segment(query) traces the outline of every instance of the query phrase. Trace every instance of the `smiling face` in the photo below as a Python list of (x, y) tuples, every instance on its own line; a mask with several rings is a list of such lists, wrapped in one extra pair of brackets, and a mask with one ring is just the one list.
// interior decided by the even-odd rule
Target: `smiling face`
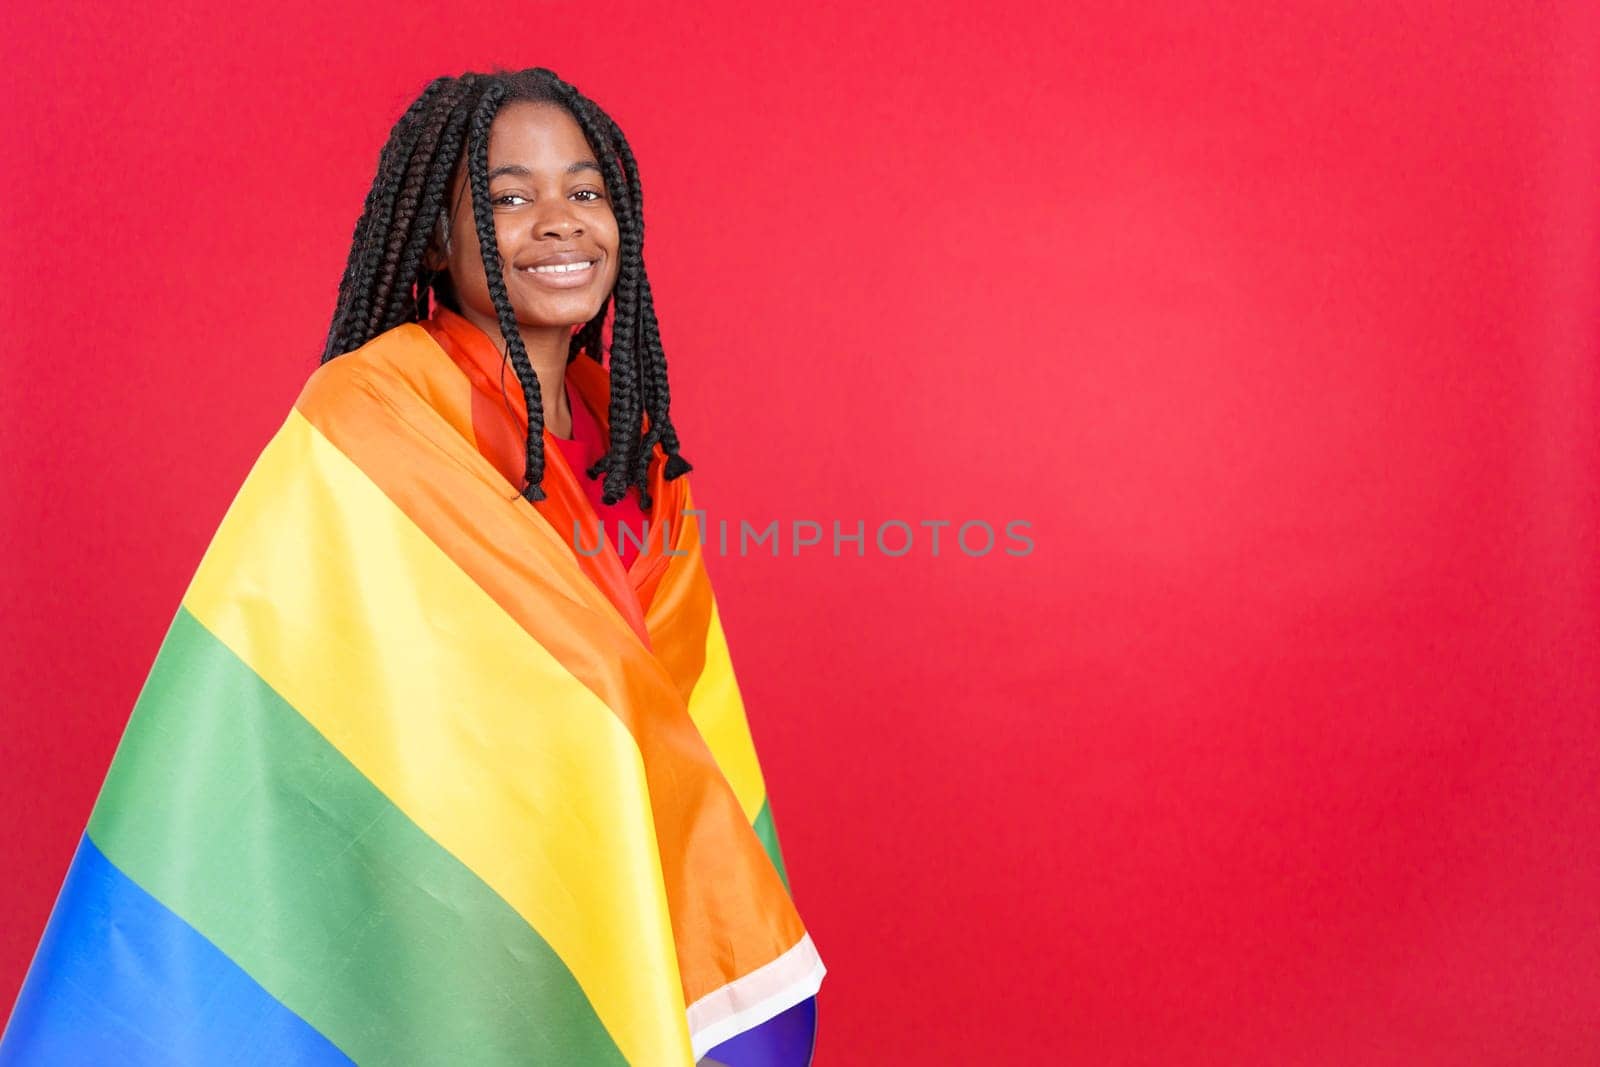
[[(614, 286), (618, 269), (619, 230), (599, 165), (578, 123), (561, 106), (514, 100), (501, 107), (491, 127), (488, 146), (489, 190), (506, 288), (521, 331), (572, 326), (594, 318)], [(489, 295), (464, 162), (458, 168), (449, 201), (449, 251), (430, 248), (428, 264), (436, 270), (447, 266), (463, 314), (494, 338), (499, 338), (498, 317)]]

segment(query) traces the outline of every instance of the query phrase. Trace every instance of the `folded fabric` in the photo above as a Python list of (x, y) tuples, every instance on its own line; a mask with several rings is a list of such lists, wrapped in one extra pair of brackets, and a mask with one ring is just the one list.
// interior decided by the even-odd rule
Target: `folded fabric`
[[(1, 1064), (688, 1064), (707, 1054), (735, 1065), (809, 1063), (823, 964), (791, 899), (762, 777), (702, 553), (687, 477), (664, 481), (659, 445), (652, 466), (651, 544), (624, 572), (615, 555), (575, 553), (574, 536), (594, 546), (594, 511), (547, 432), (544, 500), (530, 505), (504, 470), (502, 389), (482, 374), (471, 325), (444, 315), (399, 327), (317, 368), (234, 499), (187, 590), (133, 711), (0, 1045)], [(584, 356), (567, 369), (592, 412), (607, 411), (605, 370)], [(513, 380), (510, 439), (527, 421)]]

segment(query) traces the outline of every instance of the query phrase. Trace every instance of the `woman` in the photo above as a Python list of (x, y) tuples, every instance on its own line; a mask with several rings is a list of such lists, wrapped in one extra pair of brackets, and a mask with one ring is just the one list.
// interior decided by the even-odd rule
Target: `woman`
[[(702, 558), (642, 251), (639, 173), (622, 132), (601, 109), (547, 69), (436, 79), (393, 128), (356, 231), (322, 362), (247, 478), (197, 571), (134, 710), (0, 1046), (4, 1063), (809, 1063), (817, 992), (825, 970), (791, 900), (763, 784)], [(618, 551), (601, 527), (631, 509), (649, 536)]]

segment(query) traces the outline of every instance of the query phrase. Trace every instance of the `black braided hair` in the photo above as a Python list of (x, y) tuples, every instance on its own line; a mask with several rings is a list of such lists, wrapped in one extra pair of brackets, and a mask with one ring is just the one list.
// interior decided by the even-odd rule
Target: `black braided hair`
[(615, 287), (594, 317), (574, 331), (567, 361), (582, 354), (600, 363), (605, 361), (604, 324), (611, 310), (609, 448), (585, 474), (605, 478), (602, 499), (612, 505), (636, 487), (640, 509), (649, 512), (648, 469), (655, 445), (660, 444), (666, 457), (662, 475), (670, 481), (693, 469), (679, 453), (678, 437), (670, 419), (667, 369), (642, 252), (644, 232), (641, 187), (635, 158), (620, 128), (598, 105), (546, 68), (435, 78), (395, 124), (379, 157), (376, 176), (356, 226), (321, 362), (354, 350), (390, 328), (428, 318), (431, 298), (454, 311), (461, 309), (447, 272), (430, 270), (425, 263), (429, 239), (446, 218), (445, 204), (457, 168), (464, 157), (486, 278), (508, 354), (521, 384), (528, 413), (525, 499), (544, 500), (544, 418), (539, 383), (526, 351), (504, 281), (487, 182), (489, 132), (497, 112), (508, 102), (521, 100), (559, 105), (576, 120), (600, 163), (619, 229), (619, 263)]

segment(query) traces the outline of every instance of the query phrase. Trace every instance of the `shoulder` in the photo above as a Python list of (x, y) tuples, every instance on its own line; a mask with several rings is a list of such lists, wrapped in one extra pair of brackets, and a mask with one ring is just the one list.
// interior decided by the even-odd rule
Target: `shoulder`
[(358, 348), (334, 357), (320, 364), (307, 378), (296, 402), (297, 406), (324, 405), (350, 399), (361, 400), (401, 383), (416, 380), (429, 365), (436, 364), (443, 354), (428, 333), (416, 323), (405, 323), (378, 335)]

